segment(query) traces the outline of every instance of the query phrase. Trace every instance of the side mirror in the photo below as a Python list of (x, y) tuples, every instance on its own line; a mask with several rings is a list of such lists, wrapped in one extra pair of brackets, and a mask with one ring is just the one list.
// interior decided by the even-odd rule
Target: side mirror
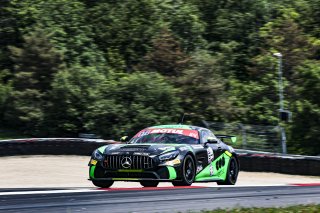
[(205, 145), (210, 144), (217, 144), (218, 142), (218, 140), (212, 137), (209, 137), (207, 140), (207, 142), (205, 142)]
[(128, 142), (129, 141), (129, 137), (128, 136), (124, 136), (120, 138), (120, 142)]
[(232, 136), (231, 138), (231, 142), (234, 143), (236, 143), (237, 139), (237, 137), (236, 136)]

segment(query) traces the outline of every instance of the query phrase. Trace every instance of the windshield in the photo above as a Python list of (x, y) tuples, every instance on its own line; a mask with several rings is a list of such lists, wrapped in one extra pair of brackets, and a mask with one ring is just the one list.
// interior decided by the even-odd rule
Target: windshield
[(199, 142), (199, 136), (198, 131), (194, 130), (176, 129), (147, 129), (141, 131), (132, 138), (129, 143), (137, 144), (138, 143), (142, 143), (173, 144), (198, 144)]

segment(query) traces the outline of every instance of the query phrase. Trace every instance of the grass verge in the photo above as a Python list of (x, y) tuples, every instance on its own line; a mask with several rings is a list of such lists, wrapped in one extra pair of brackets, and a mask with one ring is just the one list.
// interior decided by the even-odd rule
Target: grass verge
[(205, 210), (200, 212), (203, 213), (319, 213), (320, 211), (320, 205), (299, 205), (295, 206), (286, 207), (276, 208), (244, 208), (230, 209), (224, 210), (220, 209), (214, 210)]

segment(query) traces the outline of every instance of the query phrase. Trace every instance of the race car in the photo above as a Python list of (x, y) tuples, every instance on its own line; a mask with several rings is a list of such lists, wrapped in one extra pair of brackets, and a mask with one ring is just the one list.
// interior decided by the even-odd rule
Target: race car
[[(236, 138), (232, 136), (216, 135), (208, 129), (196, 126), (180, 125), (164, 125), (149, 127), (140, 131), (127, 142), (102, 146), (94, 151), (89, 162), (89, 179), (96, 187), (108, 188), (116, 181), (134, 181), (138, 182), (145, 187), (156, 187), (159, 182), (171, 182), (175, 186), (189, 186), (194, 182), (216, 182), (220, 185), (233, 185), (236, 183), (240, 166), (237, 155), (232, 147), (223, 142), (227, 137), (234, 142)], [(121, 141), (126, 141), (124, 136)]]

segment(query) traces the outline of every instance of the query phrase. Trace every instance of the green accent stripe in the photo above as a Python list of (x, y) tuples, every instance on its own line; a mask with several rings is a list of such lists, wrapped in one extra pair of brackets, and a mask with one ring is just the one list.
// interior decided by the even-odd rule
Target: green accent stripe
[(119, 180), (117, 181), (125, 180), (129, 180), (127, 181), (132, 180), (136, 181), (140, 179), (136, 178), (112, 178), (112, 180)]
[(106, 150), (107, 145), (106, 145), (104, 146), (103, 146), (97, 149), (102, 153), (104, 153), (105, 148)]
[(174, 167), (168, 166), (167, 167), (169, 174), (169, 179), (171, 180), (176, 179), (177, 175)]
[(90, 173), (89, 171), (90, 178), (95, 178), (94, 175), (94, 173), (96, 166), (91, 166), (90, 169)]
[(207, 177), (199, 178), (196, 180), (194, 181), (197, 182), (202, 182), (203, 181), (204, 182), (209, 181), (207, 182), (214, 181), (219, 181), (224, 180), (224, 179), (217, 177), (213, 176), (211, 177)]
[[(201, 172), (196, 175), (195, 180), (196, 181), (200, 181), (206, 179), (212, 179), (216, 178), (221, 180), (225, 180), (227, 175), (228, 165), (229, 165), (230, 157), (227, 153), (224, 153), (215, 160), (205, 167)], [(217, 167), (219, 161), (222, 160), (223, 157), (225, 162), (224, 166), (220, 167)], [(211, 176), (210, 167), (211, 166), (212, 166), (211, 170), (213, 171), (213, 176)], [(232, 155), (229, 151), (228, 153)]]
[(145, 171), (143, 170), (138, 170), (130, 169), (132, 170), (128, 169), (121, 169), (117, 171), (120, 172), (134, 172), (132, 173), (136, 172), (137, 173)]

